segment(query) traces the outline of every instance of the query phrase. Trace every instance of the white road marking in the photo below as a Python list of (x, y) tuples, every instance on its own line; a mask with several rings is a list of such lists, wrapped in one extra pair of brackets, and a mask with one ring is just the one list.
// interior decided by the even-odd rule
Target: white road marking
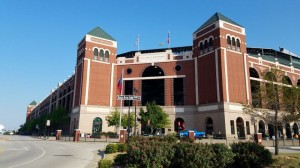
[[(33, 145), (37, 146), (42, 152), (42, 154), (36, 158), (27, 162), (22, 163), (14, 166), (8, 168), (14, 168), (27, 164), (35, 161), (43, 157), (46, 153), (46, 151), (42, 148), (39, 146), (35, 144)], [(28, 151), (28, 148), (26, 147), (23, 148), (27, 148)]]

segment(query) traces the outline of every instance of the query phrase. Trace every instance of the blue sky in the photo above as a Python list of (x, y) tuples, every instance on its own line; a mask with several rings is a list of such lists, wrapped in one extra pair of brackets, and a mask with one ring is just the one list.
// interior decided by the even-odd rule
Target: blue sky
[[(245, 1), (223, 0), (204, 0), (200, 1), (184, 0), (165, 1), (161, 0), (112, 0), (108, 1), (100, 0), (81, 1), (71, 0), (53, 0), (49, 1), (31, 0), (2, 0), (0, 4), (0, 78), (0, 123), (8, 129), (16, 129), (25, 122), (26, 108), (29, 103), (34, 100), (38, 102), (45, 98), (58, 83), (66, 79), (71, 75), (75, 68), (76, 50), (77, 44), (87, 32), (99, 25), (103, 29), (118, 41), (118, 54), (129, 51), (136, 50), (135, 41), (138, 33), (140, 37), (140, 49), (149, 49), (166, 47), (167, 34), (170, 30), (171, 38), (171, 47), (192, 45), (192, 33), (217, 11), (238, 23), (246, 28), (247, 42), (247, 47), (260, 47), (277, 49), (281, 46), (300, 56), (300, 9), (300, 0), (294, 0), (283, 1), (279, 0), (249, 0)], [(166, 46), (158, 46), (163, 42)]]

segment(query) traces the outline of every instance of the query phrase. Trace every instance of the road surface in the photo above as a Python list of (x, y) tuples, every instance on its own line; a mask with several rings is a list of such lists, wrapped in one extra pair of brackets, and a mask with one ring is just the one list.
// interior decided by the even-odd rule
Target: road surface
[(93, 168), (97, 167), (97, 163), (101, 157), (101, 152), (99, 152), (99, 149), (104, 149), (106, 144), (104, 143), (70, 142), (52, 141), (34, 138), (26, 136), (8, 136), (0, 135), (0, 168)]

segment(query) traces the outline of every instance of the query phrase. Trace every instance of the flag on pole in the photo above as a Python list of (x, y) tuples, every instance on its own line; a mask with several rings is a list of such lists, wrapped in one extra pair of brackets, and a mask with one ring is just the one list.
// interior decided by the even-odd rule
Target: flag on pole
[(117, 85), (117, 88), (119, 92), (119, 94), (122, 94), (122, 90), (123, 80), (123, 73), (122, 73)]
[(169, 46), (170, 43), (170, 32), (168, 32), (167, 42)]

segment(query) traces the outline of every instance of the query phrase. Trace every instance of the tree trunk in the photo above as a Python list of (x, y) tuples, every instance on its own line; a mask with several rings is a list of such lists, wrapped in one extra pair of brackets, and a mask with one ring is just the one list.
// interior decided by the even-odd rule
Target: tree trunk
[(278, 120), (277, 122), (278, 118), (278, 111), (276, 108), (275, 113), (275, 155), (278, 155), (279, 154), (278, 143), (279, 145), (278, 134)]

